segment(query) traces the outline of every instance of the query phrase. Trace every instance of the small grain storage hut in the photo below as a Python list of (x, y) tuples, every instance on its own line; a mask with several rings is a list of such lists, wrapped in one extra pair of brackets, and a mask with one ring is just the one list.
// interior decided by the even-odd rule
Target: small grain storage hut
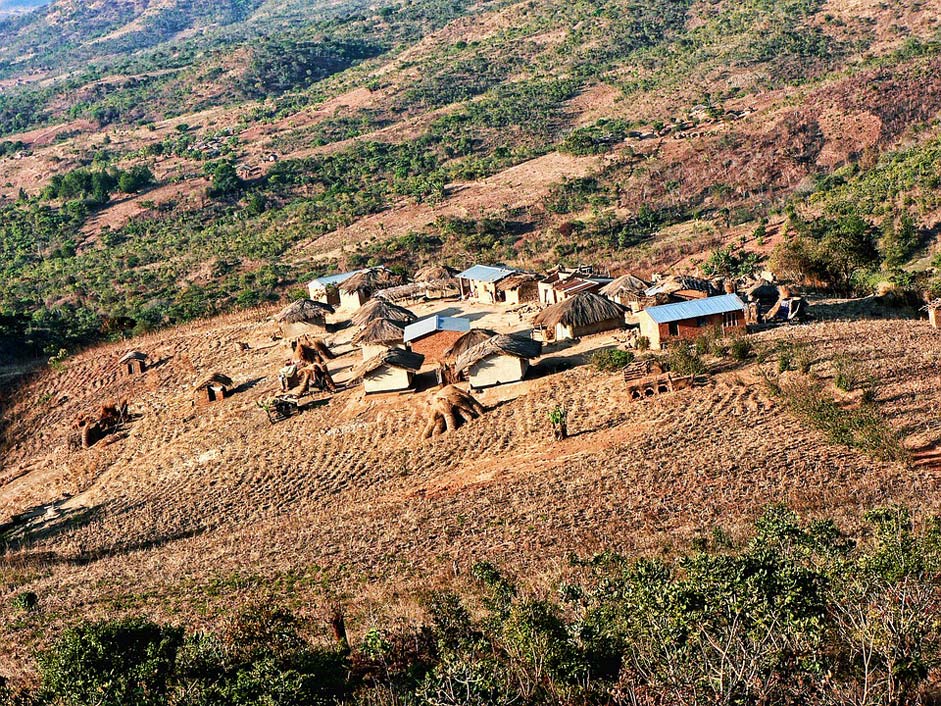
[(352, 343), (360, 347), (364, 361), (374, 357), (391, 348), (404, 348), (404, 327), (401, 323), (384, 319), (379, 319), (369, 323), (353, 337)]
[(403, 278), (382, 267), (375, 267), (360, 271), (338, 285), (340, 301), (340, 308), (346, 310), (356, 310), (370, 300), (377, 291), (403, 284)]
[(221, 401), (230, 395), (233, 384), (232, 379), (225, 375), (220, 373), (213, 373), (195, 386), (195, 399), (197, 406), (202, 406)]
[(327, 315), (334, 313), (334, 308), (327, 304), (309, 299), (302, 299), (286, 307), (274, 317), (279, 326), (282, 337), (289, 340), (296, 340), (306, 335), (321, 335), (327, 332)]
[(123, 356), (118, 363), (119, 370), (126, 376), (130, 376), (142, 374), (146, 371), (148, 354), (138, 351), (131, 351)]

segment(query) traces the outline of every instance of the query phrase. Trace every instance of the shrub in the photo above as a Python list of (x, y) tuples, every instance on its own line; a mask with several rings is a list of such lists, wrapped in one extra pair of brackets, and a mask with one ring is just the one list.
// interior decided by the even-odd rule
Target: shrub
[(746, 336), (738, 336), (731, 340), (729, 347), (729, 353), (734, 360), (739, 361), (744, 361), (751, 357), (754, 348), (752, 343)]
[(162, 706), (167, 703), (167, 694), (176, 656), (182, 642), (182, 631), (176, 628), (160, 626), (141, 619), (84, 624), (66, 631), (40, 661), (42, 695), (52, 702), (74, 706), (93, 704), (101, 706), (124, 706), (128, 704)]
[(698, 353), (693, 349), (685, 345), (681, 345), (671, 350), (668, 359), (670, 371), (680, 376), (692, 376), (701, 375), (707, 372), (707, 366)]
[(632, 352), (618, 349), (609, 349), (607, 350), (597, 351), (591, 355), (591, 364), (598, 372), (612, 372), (621, 370), (634, 361), (635, 357)]
[(38, 597), (36, 593), (31, 591), (26, 591), (20, 593), (15, 596), (12, 602), (15, 607), (26, 612), (31, 612), (38, 606)]
[(635, 341), (635, 346), (638, 351), (648, 351), (650, 348), (650, 339), (646, 336), (638, 336)]
[(835, 371), (834, 383), (837, 388), (846, 392), (850, 392), (859, 387), (862, 380), (862, 376), (858, 366), (850, 357), (844, 354), (840, 354), (833, 359)]

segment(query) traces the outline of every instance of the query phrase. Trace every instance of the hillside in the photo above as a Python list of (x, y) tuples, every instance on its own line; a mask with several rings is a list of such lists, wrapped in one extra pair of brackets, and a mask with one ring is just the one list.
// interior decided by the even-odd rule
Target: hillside
[[(931, 289), (937, 221), (937, 184), (923, 168), (937, 149), (936, 115), (941, 105), (934, 3), (822, 2), (607, 2), (602, 5), (548, 2), (412, 3), (375, 8), (349, 3), (172, 3), (53, 4), (0, 25), (9, 59), (0, 104), (2, 210), (0, 324), (6, 349), (48, 354), (110, 335), (116, 320), (138, 333), (218, 312), (277, 300), (313, 275), (378, 261), (407, 268), (430, 262), (502, 261), (528, 267), (594, 262), (610, 269), (652, 272), (694, 267), (722, 246), (738, 243), (767, 255), (785, 232), (788, 212), (811, 218), (863, 218), (874, 241), (894, 227), (897, 248), (883, 244), (857, 264), (853, 285), (863, 294), (882, 279)], [(144, 168), (153, 178), (122, 191), (107, 173)], [(74, 28), (75, 41), (41, 43), (55, 23)], [(168, 29), (155, 18), (171, 16), (176, 24)]]
[[(936, 513), (941, 470), (936, 425), (927, 423), (938, 403), (938, 338), (925, 322), (906, 320), (829, 320), (856, 314), (843, 303), (815, 307), (818, 324), (777, 330), (755, 337), (766, 362), (715, 360), (707, 385), (633, 403), (620, 377), (570, 365), (591, 350), (611, 344), (611, 338), (594, 337), (573, 348), (544, 354), (531, 381), (482, 392), (487, 416), (437, 440), (418, 440), (433, 392), (364, 398), (361, 386), (338, 393), (329, 403), (272, 426), (255, 401), (274, 394), (285, 345), (270, 342), (269, 311), (255, 310), (140, 338), (133, 343), (159, 362), (144, 378), (118, 378), (114, 363), (128, 345), (111, 345), (76, 356), (60, 371), (46, 370), (14, 392), (8, 412), (8, 442), (0, 471), (0, 518), (13, 545), (2, 557), (3, 601), (27, 589), (41, 597), (42, 611), (30, 617), (4, 612), (2, 664), (21, 669), (49, 626), (83, 616), (147, 615), (212, 626), (233, 605), (268, 595), (295, 607), (341, 594), (350, 611), (352, 631), (413, 613), (415, 597), (432, 585), (449, 586), (473, 561), (495, 560), (538, 586), (563, 574), (566, 556), (608, 551), (659, 555), (720, 529), (737, 537), (768, 502), (783, 501), (805, 516), (834, 518), (852, 532), (863, 509), (899, 502), (920, 513)], [(887, 461), (828, 439), (771, 392), (760, 371), (773, 370), (783, 341), (810, 344), (812, 372), (829, 386), (846, 357), (857, 362), (859, 379), (875, 378), (879, 415), (912, 454), (909, 462)], [(128, 399), (133, 417), (127, 433), (85, 451), (68, 449), (71, 420), (108, 400)], [(209, 410), (193, 407), (192, 382), (214, 369), (230, 373), (237, 388), (234, 397)], [(572, 438), (553, 443), (546, 414), (560, 402), (569, 409)], [(354, 350), (330, 363), (341, 386), (360, 354)], [(851, 409), (859, 404), (858, 393), (837, 393)], [(349, 334), (338, 334), (334, 347), (342, 354)]]

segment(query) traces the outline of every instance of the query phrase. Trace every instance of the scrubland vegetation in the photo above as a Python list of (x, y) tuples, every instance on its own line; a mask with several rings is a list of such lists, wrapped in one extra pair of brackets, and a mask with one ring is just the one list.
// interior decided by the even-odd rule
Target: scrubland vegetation
[[(749, 536), (737, 543), (719, 527), (697, 540), (693, 551), (676, 559), (630, 559), (610, 553), (569, 559), (565, 581), (537, 592), (522, 588), (510, 573), (484, 561), (471, 567), (467, 593), (429, 589), (422, 601), (424, 616), (419, 624), (357, 626), (360, 637), (350, 643), (341, 603), (325, 606), (319, 619), (299, 616), (275, 605), (251, 605), (233, 614), (217, 630), (198, 632), (137, 618), (77, 624), (61, 633), (39, 657), (40, 684), (32, 688), (6, 687), (5, 704), (155, 704), (424, 704), (435, 706), (481, 704), (916, 704), (932, 694), (928, 676), (941, 658), (938, 603), (941, 529), (935, 519), (915, 524), (905, 507), (881, 507), (865, 514), (867, 531), (859, 540), (846, 536), (832, 520), (803, 521), (785, 506), (769, 506), (757, 520)], [(40, 598), (18, 610), (43, 610)]]

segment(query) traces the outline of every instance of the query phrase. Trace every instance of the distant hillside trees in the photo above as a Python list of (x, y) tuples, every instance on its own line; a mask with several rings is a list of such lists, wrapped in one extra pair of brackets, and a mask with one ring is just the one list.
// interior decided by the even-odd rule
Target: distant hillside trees
[(288, 91), (307, 87), (364, 59), (376, 56), (384, 51), (382, 47), (363, 41), (344, 41), (332, 40), (312, 41), (278, 38), (265, 41), (253, 51), (251, 62), (239, 87), (248, 96), (258, 98), (280, 95)]
[(107, 202), (113, 192), (117, 191), (127, 194), (136, 193), (154, 183), (154, 175), (146, 165), (137, 165), (127, 170), (118, 168), (102, 169), (79, 168), (63, 174), (54, 175), (43, 193), (43, 198), (50, 200), (58, 199), (65, 200), (78, 199), (92, 205), (101, 205)]

